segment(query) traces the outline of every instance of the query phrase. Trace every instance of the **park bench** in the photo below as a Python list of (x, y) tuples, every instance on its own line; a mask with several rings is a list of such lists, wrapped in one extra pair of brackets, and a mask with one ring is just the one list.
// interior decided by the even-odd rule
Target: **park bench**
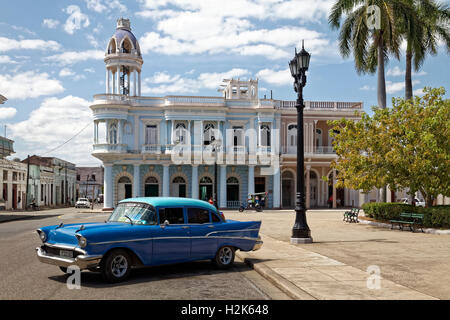
[(352, 222), (359, 222), (358, 217), (360, 210), (359, 208), (353, 208), (349, 211), (344, 212), (344, 216), (343, 221)]
[(391, 224), (391, 229), (393, 229), (395, 224), (398, 224), (399, 228), (399, 229), (403, 230), (403, 226), (409, 226), (410, 229), (413, 233), (415, 227), (420, 227), (422, 232), (423, 232), (423, 221), (424, 215), (422, 214), (412, 213), (408, 213), (404, 212), (399, 215), (400, 219), (396, 219), (390, 220)]

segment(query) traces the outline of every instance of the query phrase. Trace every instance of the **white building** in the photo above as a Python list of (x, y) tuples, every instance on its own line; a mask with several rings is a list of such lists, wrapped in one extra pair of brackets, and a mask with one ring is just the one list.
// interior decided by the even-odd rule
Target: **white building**
[[(106, 72), (105, 79), (105, 93), (95, 95), (91, 109), (94, 115), (94, 134), (93, 155), (104, 163), (104, 208), (112, 208), (123, 198), (142, 196), (174, 196), (198, 198), (206, 200), (213, 196), (217, 176), (217, 195), (219, 208), (237, 207), (246, 200), (249, 193), (268, 192), (266, 208), (292, 207), (288, 200), (295, 198), (295, 149), (296, 145), (295, 102), (258, 98), (258, 80), (225, 79), (221, 90), (222, 96), (209, 97), (187, 96), (141, 97), (141, 73), (143, 62), (138, 42), (131, 31), (129, 20), (119, 18), (116, 31), (110, 40), (105, 55)], [(319, 102), (307, 101), (305, 112), (305, 149), (307, 153), (305, 167), (310, 174), (307, 183), (308, 206), (326, 206), (331, 193), (343, 203), (333, 201), (334, 205), (358, 205), (359, 193), (353, 190), (343, 191), (341, 199), (338, 192), (321, 181), (322, 176), (330, 173), (329, 164), (336, 156), (331, 147), (326, 120), (354, 116), (354, 110), (362, 110), (362, 102)], [(190, 153), (181, 163), (172, 156), (178, 154), (180, 145), (186, 145)], [(269, 167), (276, 164), (282, 168), (267, 175)], [(215, 159), (210, 153), (213, 143), (217, 152)], [(226, 157), (228, 152), (234, 152), (230, 159)], [(218, 164), (216, 172), (215, 160)]]

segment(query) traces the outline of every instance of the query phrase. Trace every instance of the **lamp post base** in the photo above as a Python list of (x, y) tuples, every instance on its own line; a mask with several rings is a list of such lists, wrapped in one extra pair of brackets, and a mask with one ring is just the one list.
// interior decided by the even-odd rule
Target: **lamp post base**
[(311, 237), (307, 237), (309, 238), (291, 238), (290, 241), (291, 244), (305, 244), (312, 243), (313, 241)]

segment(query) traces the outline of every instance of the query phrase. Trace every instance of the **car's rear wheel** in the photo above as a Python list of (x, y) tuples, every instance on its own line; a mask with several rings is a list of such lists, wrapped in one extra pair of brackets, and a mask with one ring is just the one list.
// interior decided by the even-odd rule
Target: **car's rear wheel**
[(230, 246), (223, 246), (217, 251), (216, 256), (213, 261), (216, 266), (220, 269), (225, 269), (230, 267), (233, 265), (235, 257), (235, 248)]
[(129, 275), (131, 270), (132, 262), (130, 255), (126, 251), (121, 249), (117, 249), (108, 254), (106, 258), (102, 261), (100, 270), (104, 279), (110, 283), (114, 283), (124, 281)]

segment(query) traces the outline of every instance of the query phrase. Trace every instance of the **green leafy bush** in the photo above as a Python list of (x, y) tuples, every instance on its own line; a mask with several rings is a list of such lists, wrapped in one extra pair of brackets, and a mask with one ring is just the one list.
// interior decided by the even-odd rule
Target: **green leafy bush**
[(450, 228), (450, 206), (437, 206), (428, 208), (416, 207), (408, 204), (398, 203), (366, 203), (361, 206), (366, 216), (381, 221), (388, 221), (394, 219), (398, 219), (402, 212), (408, 212), (425, 214), (423, 222), (424, 227), (437, 228)]

